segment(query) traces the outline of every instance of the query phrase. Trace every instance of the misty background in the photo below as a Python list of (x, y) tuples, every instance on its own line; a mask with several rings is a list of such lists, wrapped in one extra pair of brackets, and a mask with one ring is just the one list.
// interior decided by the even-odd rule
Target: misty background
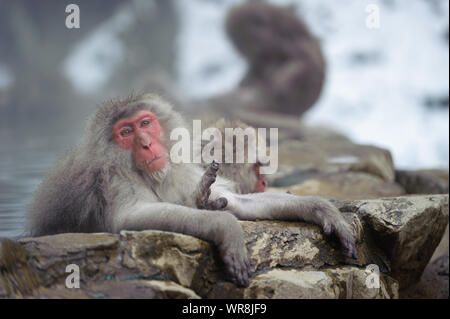
[[(247, 65), (228, 41), (223, 23), (229, 9), (245, 0), (85, 0), (71, 1), (49, 0), (0, 0), (0, 237), (20, 236), (23, 231), (25, 211), (34, 191), (49, 167), (69, 148), (80, 140), (86, 118), (98, 104), (105, 100), (157, 85), (166, 88), (180, 101), (214, 96), (235, 88), (246, 72)], [(304, 20), (321, 42), (327, 62), (327, 78), (321, 98), (301, 119), (307, 123), (327, 125), (344, 133), (356, 142), (384, 147), (392, 151), (395, 167), (412, 169), (427, 168), (449, 168), (449, 0), (273, 0), (268, 2), (289, 7)], [(67, 14), (64, 9), (72, 2), (80, 7), (80, 29), (68, 29), (65, 25)], [(369, 29), (366, 25), (368, 3), (380, 7), (380, 29)]]

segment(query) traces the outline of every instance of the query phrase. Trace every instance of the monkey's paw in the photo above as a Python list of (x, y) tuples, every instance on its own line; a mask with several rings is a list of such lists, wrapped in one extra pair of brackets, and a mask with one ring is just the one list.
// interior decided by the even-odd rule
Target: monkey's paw
[(251, 272), (250, 263), (247, 252), (247, 248), (243, 242), (234, 238), (234, 243), (227, 247), (222, 246), (220, 250), (221, 252), (223, 262), (224, 262), (226, 271), (230, 278), (233, 283), (241, 287), (247, 287), (249, 283), (249, 277), (251, 276)]
[(323, 231), (325, 235), (329, 236), (334, 235), (339, 239), (345, 253), (347, 257), (352, 258), (358, 259), (358, 255), (356, 245), (356, 237), (351, 227), (344, 219), (338, 209), (329, 202), (325, 200), (321, 199), (316, 199), (317, 203), (317, 209), (322, 220), (321, 223), (323, 227)]
[(357, 252), (355, 236), (352, 231), (350, 225), (341, 217), (338, 221), (330, 222), (325, 219), (323, 229), (324, 233), (329, 236), (333, 234), (338, 237), (342, 246), (347, 257), (352, 258), (358, 259), (358, 254)]
[(201, 209), (214, 210), (219, 210), (223, 209), (227, 206), (228, 202), (225, 198), (221, 198), (214, 200), (208, 200), (211, 193), (211, 186), (216, 180), (217, 176), (217, 172), (219, 168), (219, 164), (217, 162), (213, 161), (209, 167), (205, 172), (201, 179), (198, 192), (196, 198), (196, 202), (197, 208)]
[(232, 282), (239, 286), (248, 286), (251, 272), (247, 249), (244, 238), (244, 233), (236, 217), (232, 214), (228, 212), (224, 212), (222, 213), (211, 213), (211, 216), (216, 216), (218, 228), (216, 232), (218, 248), (227, 273), (230, 277)]
[(231, 279), (232, 282), (239, 286), (243, 287), (247, 287), (249, 284), (249, 278), (251, 275), (251, 271), (249, 259), (247, 255), (247, 250), (245, 245), (241, 248), (230, 248), (225, 251), (222, 255), (223, 262), (225, 263), (226, 270)]
[(226, 198), (222, 197), (219, 198), (215, 200), (207, 200), (207, 201), (203, 203), (203, 207), (197, 207), (200, 208), (208, 210), (222, 210), (226, 208), (228, 204), (228, 200)]

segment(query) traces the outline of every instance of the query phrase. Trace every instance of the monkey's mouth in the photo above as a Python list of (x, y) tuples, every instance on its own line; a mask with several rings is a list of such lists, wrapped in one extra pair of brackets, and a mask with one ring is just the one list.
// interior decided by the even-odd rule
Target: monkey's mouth
[(165, 156), (157, 156), (150, 160), (145, 160), (144, 162), (146, 166), (149, 166), (154, 162), (164, 157)]
[(155, 161), (160, 160), (158, 159), (162, 158), (162, 156), (159, 156), (155, 157), (152, 159), (148, 161), (143, 162), (146, 163), (144, 164), (148, 166), (150, 165)]

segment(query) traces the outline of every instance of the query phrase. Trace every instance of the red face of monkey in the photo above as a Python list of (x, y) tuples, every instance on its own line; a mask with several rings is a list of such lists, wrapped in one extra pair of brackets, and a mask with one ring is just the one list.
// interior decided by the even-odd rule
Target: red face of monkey
[(265, 192), (266, 186), (267, 185), (264, 177), (260, 172), (260, 165), (258, 164), (256, 164), (254, 168), (257, 177), (257, 181), (255, 187), (255, 191), (258, 192)]
[(160, 141), (163, 134), (162, 129), (155, 115), (151, 111), (143, 110), (138, 112), (134, 115), (120, 120), (114, 125), (113, 132), (114, 141), (121, 148), (131, 150), (137, 167), (148, 172), (152, 172), (160, 170), (167, 164), (166, 150)]

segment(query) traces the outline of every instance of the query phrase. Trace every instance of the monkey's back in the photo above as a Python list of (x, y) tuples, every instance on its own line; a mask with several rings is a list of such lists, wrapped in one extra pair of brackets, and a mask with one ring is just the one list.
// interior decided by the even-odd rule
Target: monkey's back
[(105, 231), (104, 213), (106, 204), (102, 192), (103, 178), (101, 168), (92, 168), (88, 163), (84, 163), (86, 156), (79, 156), (82, 151), (80, 147), (75, 147), (68, 152), (67, 155), (60, 159), (53, 169), (50, 170), (36, 191), (32, 202), (29, 207), (27, 219), (27, 228), (31, 235), (40, 236), (68, 232), (90, 232)]

